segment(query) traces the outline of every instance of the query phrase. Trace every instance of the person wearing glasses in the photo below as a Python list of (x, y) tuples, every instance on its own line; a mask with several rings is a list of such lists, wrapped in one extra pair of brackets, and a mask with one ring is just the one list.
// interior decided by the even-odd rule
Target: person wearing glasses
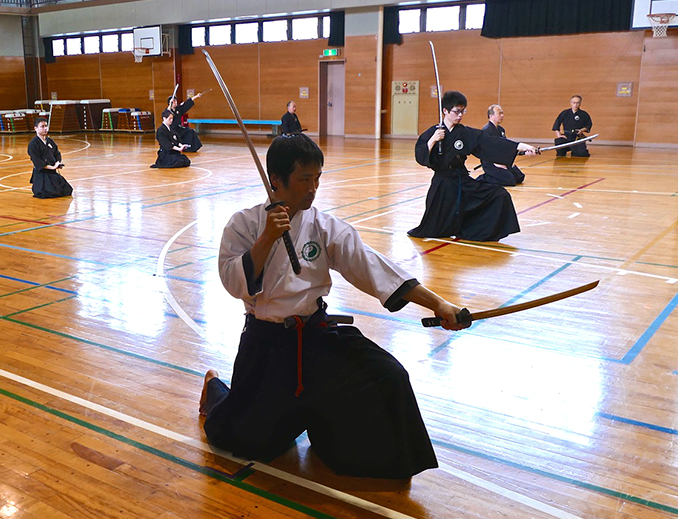
[[(525, 177), (524, 173), (515, 165), (508, 167), (502, 164), (497, 164), (486, 161), (481, 161), (481, 163), (484, 173), (475, 178), (477, 180), (503, 186), (514, 186), (523, 182)], [(494, 104), (489, 107), (487, 113), (489, 121), (481, 130), (489, 135), (502, 138), (506, 138), (506, 133), (503, 127), (500, 125), (504, 118), (504, 112), (501, 106)]]
[(426, 200), (426, 208), (420, 225), (407, 232), (410, 237), (452, 237), (472, 241), (497, 241), (520, 230), (516, 213), (510, 195), (503, 187), (476, 180), (470, 176), (464, 162), (471, 153), (483, 161), (511, 166), (518, 152), (523, 152), (528, 155), (538, 155), (538, 149), (525, 143), (518, 143), (504, 138), (492, 136), (480, 130), (464, 126), (461, 122), (467, 106), (467, 98), (459, 91), (447, 91), (442, 98), (443, 126), (433, 126), (420, 135), (415, 146), (415, 159), (421, 165), (432, 169), (434, 173)]
[[(590, 115), (585, 111), (580, 109), (582, 98), (580, 95), (573, 95), (570, 100), (570, 108), (562, 111), (558, 116), (554, 123), (552, 130), (556, 133), (555, 144), (558, 145), (584, 138), (591, 129), (592, 125), (592, 121)], [(571, 150), (571, 157), (589, 157), (590, 155), (585, 142), (571, 147), (556, 150), (559, 157), (563, 157)]]

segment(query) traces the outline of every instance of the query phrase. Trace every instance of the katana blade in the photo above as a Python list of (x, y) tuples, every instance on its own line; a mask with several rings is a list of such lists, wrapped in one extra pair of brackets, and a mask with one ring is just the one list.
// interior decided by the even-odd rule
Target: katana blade
[(542, 148), (538, 148), (540, 152), (545, 151), (554, 150), (572, 146), (588, 141), (592, 140), (599, 136), (599, 134), (595, 134), (590, 136), (574, 141), (558, 145)]
[[(545, 305), (574, 296), (593, 289), (600, 284), (598, 280), (579, 287), (527, 302), (480, 312), (471, 313), (465, 308), (460, 311), (457, 315), (457, 322), (460, 324), (466, 324), (470, 325), (473, 321), (501, 316)], [(440, 326), (441, 318), (437, 317), (425, 318), (421, 320), (424, 327)]]
[[(272, 205), (276, 203), (276, 198), (251, 139), (232, 97), (216, 66), (207, 51), (203, 49), (203, 52), (210, 67), (236, 119), (239, 127), (244, 137), (270, 200)], [(282, 236), (284, 244), (291, 262), (293, 270), (296, 274), (300, 274), (301, 267), (290, 236), (289, 231), (285, 231)]]
[[(429, 43), (431, 49), (435, 75), (436, 81), (437, 94), (439, 107), (439, 127), (443, 128), (442, 98), (442, 95), (438, 69), (434, 46), (431, 40)], [(438, 141), (438, 153), (442, 155), (442, 141)]]
[(178, 83), (175, 86), (172, 96), (170, 98), (168, 105), (171, 110), (172, 100), (175, 99), (176, 99), (176, 94), (179, 86)]

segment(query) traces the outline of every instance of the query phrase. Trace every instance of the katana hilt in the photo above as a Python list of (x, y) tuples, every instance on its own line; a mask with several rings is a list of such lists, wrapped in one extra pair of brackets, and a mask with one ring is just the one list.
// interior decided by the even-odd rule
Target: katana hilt
[[(467, 308), (463, 308), (456, 316), (457, 323), (469, 327), (474, 319), (472, 315)], [(422, 318), (421, 320), (423, 327), (431, 327), (440, 326), (442, 321), (441, 317), (433, 317), (429, 318)]]

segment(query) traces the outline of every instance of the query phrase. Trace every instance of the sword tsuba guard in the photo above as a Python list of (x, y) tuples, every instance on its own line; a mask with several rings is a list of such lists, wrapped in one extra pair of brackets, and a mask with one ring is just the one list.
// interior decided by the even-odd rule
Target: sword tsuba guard
[(275, 207), (284, 205), (285, 201), (281, 200), (272, 203), (265, 207), (265, 211), (269, 211)]

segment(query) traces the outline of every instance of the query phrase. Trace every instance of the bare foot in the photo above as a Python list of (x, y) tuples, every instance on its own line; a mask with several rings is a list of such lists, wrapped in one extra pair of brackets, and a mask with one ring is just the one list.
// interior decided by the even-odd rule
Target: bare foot
[(201, 416), (206, 416), (206, 411), (205, 407), (207, 402), (207, 389), (209, 381), (220, 376), (216, 370), (210, 369), (206, 373), (200, 399), (200, 403), (199, 410)]

